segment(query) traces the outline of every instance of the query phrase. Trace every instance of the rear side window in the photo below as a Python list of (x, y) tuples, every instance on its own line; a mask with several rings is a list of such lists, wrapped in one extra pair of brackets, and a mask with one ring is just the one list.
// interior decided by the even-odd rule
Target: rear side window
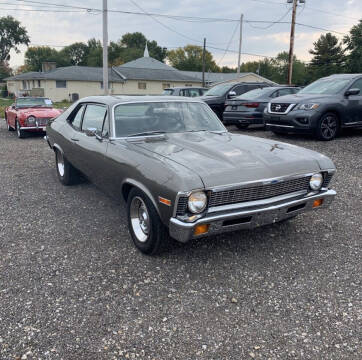
[(285, 89), (280, 89), (278, 92), (278, 96), (288, 95), (292, 93), (291, 90), (292, 89), (287, 88)]
[(70, 122), (73, 127), (77, 130), (80, 130), (81, 126), (82, 118), (85, 107), (83, 104), (78, 110), (74, 117), (73, 118)]
[(199, 95), (199, 90), (197, 89), (188, 89), (189, 95), (191, 97), (198, 97)]
[(105, 117), (107, 111), (106, 107), (99, 105), (88, 104), (86, 108), (83, 118), (82, 128), (82, 132), (88, 129), (96, 129), (100, 134), (102, 131), (103, 125)]

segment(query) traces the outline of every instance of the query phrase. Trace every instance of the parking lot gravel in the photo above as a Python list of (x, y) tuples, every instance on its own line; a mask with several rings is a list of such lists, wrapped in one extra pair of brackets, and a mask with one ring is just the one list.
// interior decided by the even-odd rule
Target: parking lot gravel
[(331, 185), (338, 193), (331, 208), (302, 215), (288, 222), (171, 246), (168, 251), (156, 257), (144, 256), (133, 247), (128, 232), (124, 207), (114, 202), (88, 182), (70, 187), (63, 187), (56, 178), (53, 154), (41, 136), (32, 136), (22, 140), (17, 139), (15, 133), (7, 132), (5, 122), (0, 120), (0, 359), (338, 359), (361, 359), (361, 327), (362, 321), (361, 288), (362, 194), (362, 130), (348, 131), (333, 142), (319, 142), (307, 137), (293, 136), (280, 136), (258, 129), (247, 130), (242, 133), (288, 142), (319, 151), (332, 158), (338, 169)]

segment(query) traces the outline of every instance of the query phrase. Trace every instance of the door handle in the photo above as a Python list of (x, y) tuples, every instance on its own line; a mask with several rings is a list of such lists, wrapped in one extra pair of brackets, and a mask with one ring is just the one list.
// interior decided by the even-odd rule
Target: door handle
[(71, 138), (71, 140), (75, 142), (79, 141), (79, 139), (77, 138)]

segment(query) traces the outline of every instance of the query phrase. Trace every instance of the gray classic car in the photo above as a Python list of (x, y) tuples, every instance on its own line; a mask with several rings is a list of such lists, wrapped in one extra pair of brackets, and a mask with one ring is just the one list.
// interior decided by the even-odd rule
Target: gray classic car
[(273, 140), (262, 139), (228, 132), (210, 108), (200, 100), (170, 97), (143, 97), (109, 96), (84, 98), (73, 105), (49, 124), (47, 128), (47, 141), (55, 153), (57, 176), (64, 185), (75, 183), (81, 173), (114, 198), (126, 200), (130, 234), (137, 248), (147, 254), (154, 254), (171, 237), (182, 242), (209, 235), (264, 225), (286, 220), (306, 211), (329, 206), (336, 193), (327, 187), (336, 168), (329, 158), (313, 151)]

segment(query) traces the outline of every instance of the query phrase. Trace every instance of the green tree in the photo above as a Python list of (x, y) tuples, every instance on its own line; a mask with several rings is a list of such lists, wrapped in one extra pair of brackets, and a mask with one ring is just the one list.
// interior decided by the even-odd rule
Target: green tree
[(0, 20), (0, 63), (4, 63), (5, 61), (9, 59), (9, 55), (11, 50), (15, 50), (16, 54), (20, 52), (18, 46), (23, 44), (27, 45), (30, 43), (30, 39), (25, 28), (21, 26), (19, 21), (10, 16), (5, 17), (1, 17)]
[(309, 50), (310, 54), (314, 55), (311, 61), (309, 68), (313, 80), (336, 73), (343, 72), (345, 64), (345, 58), (341, 43), (340, 45), (337, 38), (330, 33), (326, 34), (321, 36), (317, 41), (313, 43), (314, 49)]
[(347, 68), (348, 72), (354, 73), (358, 73), (362, 72), (362, 20), (360, 20), (358, 24), (352, 27), (348, 35), (344, 36), (343, 42), (346, 46), (346, 49), (348, 53), (347, 58)]
[[(191, 45), (187, 45), (187, 46), (173, 50), (169, 51), (167, 56), (172, 66), (180, 70), (193, 71), (202, 71), (202, 57), (203, 49), (201, 46)], [(217, 72), (221, 70), (216, 64), (211, 53), (206, 50), (205, 55), (205, 71)]]
[(46, 46), (42, 47), (29, 47), (25, 54), (25, 64), (29, 72), (30, 71), (41, 71), (42, 67), (42, 63), (48, 61), (52, 61), (57, 63), (57, 66), (67, 66), (71, 65), (70, 59), (66, 57), (64, 53), (56, 51), (58, 50)]
[(65, 57), (63, 58), (67, 58), (71, 65), (86, 65), (87, 63), (87, 57), (89, 53), (89, 48), (87, 44), (80, 42), (76, 42), (66, 47), (61, 50), (59, 55)]
[(11, 69), (8, 65), (6, 61), (2, 62), (4, 63), (0, 63), (0, 81), (5, 78), (10, 76), (12, 74), (12, 70)]

